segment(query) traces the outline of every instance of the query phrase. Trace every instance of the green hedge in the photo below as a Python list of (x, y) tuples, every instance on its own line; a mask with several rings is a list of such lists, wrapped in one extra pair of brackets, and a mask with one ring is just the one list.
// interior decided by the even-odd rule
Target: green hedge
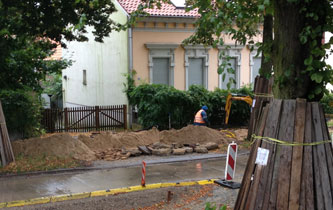
[(35, 136), (40, 134), (41, 108), (41, 101), (38, 94), (32, 92), (32, 91), (21, 89), (17, 90), (0, 90), (0, 98), (5, 116), (6, 120), (6, 123), (9, 133), (19, 135), (23, 137), (28, 137)]
[[(161, 129), (167, 129), (169, 124), (169, 114), (171, 118), (171, 124), (173, 128), (180, 128), (194, 122), (193, 121), (195, 113), (199, 110), (202, 105), (207, 105), (209, 109), (207, 113), (212, 126), (222, 126), (224, 119), (224, 112), (225, 102), (228, 91), (226, 90), (217, 89), (214, 91), (209, 91), (201, 86), (191, 86), (188, 91), (182, 91), (166, 85), (147, 84), (143, 84), (136, 87), (127, 88), (127, 93), (130, 103), (138, 108), (138, 119), (140, 124), (144, 127), (158, 126)], [(247, 124), (250, 114), (250, 109), (249, 105), (241, 101), (234, 101), (232, 104), (229, 124), (236, 125), (243, 125)], [(232, 93), (238, 93), (252, 96), (252, 92), (249, 87), (244, 87), (237, 90), (231, 90)]]
[(333, 114), (333, 94), (331, 93), (327, 95), (324, 95), (322, 99), (320, 100), (320, 104), (322, 104), (325, 114)]

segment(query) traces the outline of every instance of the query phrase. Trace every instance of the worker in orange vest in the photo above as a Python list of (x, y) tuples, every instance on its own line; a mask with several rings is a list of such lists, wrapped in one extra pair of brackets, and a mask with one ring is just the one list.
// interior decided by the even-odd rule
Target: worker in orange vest
[(196, 114), (194, 120), (194, 125), (207, 126), (209, 122), (208, 120), (206, 110), (207, 112), (208, 108), (207, 106), (202, 106), (202, 107)]

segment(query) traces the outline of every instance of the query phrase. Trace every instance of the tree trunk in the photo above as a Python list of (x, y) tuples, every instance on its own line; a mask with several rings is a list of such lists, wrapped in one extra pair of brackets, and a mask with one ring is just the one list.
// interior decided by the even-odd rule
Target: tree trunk
[[(325, 84), (319, 84), (310, 80), (311, 72), (307, 71), (304, 62), (311, 54), (310, 47), (309, 47), (313, 40), (317, 40), (317, 45), (320, 46), (322, 34), (320, 31), (315, 37), (308, 37), (307, 42), (303, 45), (300, 40), (300, 34), (307, 25), (312, 29), (314, 29), (325, 21), (327, 1), (325, 0), (321, 0), (311, 1), (307, 3), (304, 1), (297, 1), (291, 4), (289, 0), (274, 0), (274, 34), (273, 55), (274, 77), (275, 78), (273, 91), (275, 98), (285, 99), (308, 98), (308, 95), (313, 88), (318, 85), (322, 87)], [(306, 17), (311, 11), (319, 16), (319, 20), (313, 20), (313, 18)], [(300, 12), (303, 7), (307, 9), (306, 12)], [(322, 93), (317, 95), (317, 99), (321, 99)]]
[(286, 0), (281, 1), (275, 0), (274, 3), (274, 42), (273, 53), (274, 75), (275, 79), (274, 83), (273, 91), (275, 98), (287, 99), (294, 98), (305, 98), (307, 95), (307, 91), (311, 80), (307, 74), (300, 74), (305, 67), (304, 62), (309, 51), (300, 43), (299, 36), (304, 26), (304, 16), (299, 12), (301, 8), (301, 4), (296, 4), (290, 3)]
[(266, 14), (264, 17), (263, 39), (263, 48), (261, 60), (261, 67), (259, 73), (259, 74), (267, 79), (269, 79), (272, 73), (272, 47), (271, 47), (273, 40), (273, 16), (269, 14)]

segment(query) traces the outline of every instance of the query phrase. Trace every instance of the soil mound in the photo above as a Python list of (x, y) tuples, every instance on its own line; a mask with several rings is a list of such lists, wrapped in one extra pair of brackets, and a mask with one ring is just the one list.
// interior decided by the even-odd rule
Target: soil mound
[(72, 157), (79, 160), (91, 161), (98, 159), (114, 159), (128, 157), (128, 152), (123, 152), (127, 149), (137, 149), (138, 146), (147, 146), (159, 142), (171, 146), (171, 144), (180, 146), (181, 148), (184, 144), (193, 145), (204, 145), (208, 143), (215, 143), (219, 145), (224, 144), (226, 145), (232, 141), (237, 141), (247, 134), (246, 129), (243, 131), (219, 131), (203, 126), (198, 126), (190, 125), (179, 130), (171, 129), (173, 130), (160, 131), (155, 128), (148, 130), (137, 132), (127, 132), (116, 133), (112, 132), (90, 133), (75, 134), (80, 136), (70, 136), (73, 134), (55, 134), (45, 137), (22, 140), (12, 142), (14, 152), (16, 156), (20, 154), (27, 156), (54, 156), (62, 158)]
[(78, 139), (80, 140), (90, 148), (95, 151), (99, 151), (104, 150), (108, 148), (115, 148), (119, 149), (125, 147), (134, 147), (144, 145), (148, 145), (159, 141), (160, 132), (155, 128), (146, 131), (136, 132), (125, 132), (113, 134), (112, 132), (105, 132), (100, 134), (88, 136), (84, 135), (79, 135)]
[(24, 140), (12, 141), (13, 150), (16, 156), (20, 154), (27, 156), (39, 156), (43, 155), (48, 156), (54, 156), (62, 158), (72, 157), (76, 159), (81, 160), (91, 161), (96, 159), (95, 154), (89, 147), (80, 141), (71, 137), (70, 135), (66, 134), (57, 134), (44, 138), (33, 138)]
[(197, 144), (195, 143), (203, 144), (209, 142), (213, 142), (219, 144), (227, 143), (230, 142), (230, 138), (226, 137), (226, 134), (221, 132), (217, 130), (212, 129), (205, 126), (198, 126), (190, 125), (188, 126), (183, 128), (179, 130), (170, 130), (162, 131), (160, 134), (161, 137), (160, 140), (162, 143), (169, 144), (175, 143), (182, 144)]

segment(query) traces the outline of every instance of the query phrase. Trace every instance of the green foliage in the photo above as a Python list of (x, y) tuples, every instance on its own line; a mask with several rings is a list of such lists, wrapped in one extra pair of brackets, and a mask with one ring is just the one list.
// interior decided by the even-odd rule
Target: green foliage
[(191, 106), (191, 100), (189, 96), (185, 92), (181, 91), (169, 86), (165, 85), (154, 85), (144, 84), (137, 87), (129, 94), (130, 98), (129, 97), (130, 104), (137, 106), (138, 110), (139, 123), (143, 125), (143, 127), (157, 126), (161, 129), (167, 129), (169, 121), (169, 114), (171, 117), (171, 123), (174, 128), (179, 128), (187, 124), (190, 117), (193, 113), (186, 108), (194, 109)]
[(46, 79), (44, 80), (42, 85), (43, 87), (43, 93), (45, 93), (49, 95), (51, 95), (57, 98), (62, 98), (62, 78), (61, 74), (57, 74), (53, 73), (53, 74), (48, 75)]
[(41, 132), (40, 129), (41, 114), (40, 111), (42, 107), (40, 98), (37, 94), (28, 89), (18, 90), (0, 90), (0, 98), (5, 116), (6, 120), (6, 123), (9, 133), (16, 133), (21, 134), (25, 137), (29, 137), (38, 135)]
[(45, 59), (53, 55), (56, 43), (60, 43), (65, 47), (64, 40), (75, 41), (85, 41), (89, 39), (85, 35), (88, 26), (92, 27), (95, 40), (101, 42), (103, 37), (107, 36), (113, 29), (120, 30), (120, 25), (113, 22), (109, 17), (115, 11), (115, 7), (111, 0), (69, 0), (67, 1), (55, 0), (51, 2), (36, 0), (23, 1), (19, 0), (13, 0), (9, 1), (0, 1), (0, 47), (1, 51), (0, 56), (0, 89), (21, 89), (25, 87), (29, 87), (40, 92), (40, 81), (44, 79), (46, 75), (53, 73), (60, 73), (61, 70), (67, 67), (70, 63), (65, 60), (55, 60)]
[(331, 93), (329, 94), (324, 95), (322, 99), (320, 100), (320, 104), (321, 104), (324, 110), (324, 113), (327, 114), (333, 114), (333, 94)]
[[(229, 91), (217, 89), (214, 91), (209, 91), (201, 86), (191, 86), (188, 91), (182, 91), (166, 85), (148, 84), (143, 84), (133, 88), (131, 92), (127, 92), (130, 104), (136, 106), (138, 110), (139, 123), (144, 127), (158, 126), (161, 129), (168, 129), (169, 125), (169, 115), (171, 119), (171, 126), (174, 128), (180, 128), (185, 126), (188, 124), (193, 123), (194, 115), (203, 105), (207, 105), (209, 109), (207, 113), (210, 121), (212, 125), (221, 126), (224, 121), (224, 110), (226, 97)], [(230, 124), (237, 125), (243, 125), (247, 123), (250, 115), (250, 106), (241, 101), (235, 101), (232, 105), (230, 119)], [(253, 96), (249, 87), (244, 87), (238, 90), (232, 90), (232, 92), (247, 95)]]
[[(18, 0), (14, 0), (6, 1), (0, 0), (0, 97), (4, 106), (8, 126), (10, 131), (23, 133), (26, 136), (33, 136), (38, 132), (40, 113), (40, 99), (36, 96), (42, 91), (41, 82), (49, 75), (57, 75), (61, 74), (61, 70), (67, 68), (71, 63), (66, 60), (51, 60), (50, 58), (54, 53), (55, 47), (59, 44), (66, 48), (64, 41), (87, 41), (87, 28), (91, 29), (96, 41), (102, 42), (104, 36), (108, 36), (112, 30), (118, 30), (122, 29), (121, 25), (112, 21), (110, 15), (117, 10), (111, 0), (55, 0), (51, 1), (31, 0), (26, 1)], [(46, 89), (47, 92), (60, 96), (62, 92), (61, 87), (60, 78), (57, 77), (52, 87)]]
[[(217, 209), (216, 205), (213, 204), (213, 206), (211, 203), (207, 202), (205, 206), (205, 210), (216, 210)], [(227, 208), (227, 206), (225, 205), (221, 206), (220, 206), (219, 210), (226, 210)]]
[(126, 83), (123, 83), (124, 87), (124, 88), (123, 92), (126, 93), (128, 99), (129, 97), (130, 99), (129, 93), (130, 93), (134, 90), (135, 86), (135, 80), (134, 78), (136, 74), (136, 71), (134, 70), (132, 70), (131, 73), (124, 74), (124, 75), (126, 78)]

